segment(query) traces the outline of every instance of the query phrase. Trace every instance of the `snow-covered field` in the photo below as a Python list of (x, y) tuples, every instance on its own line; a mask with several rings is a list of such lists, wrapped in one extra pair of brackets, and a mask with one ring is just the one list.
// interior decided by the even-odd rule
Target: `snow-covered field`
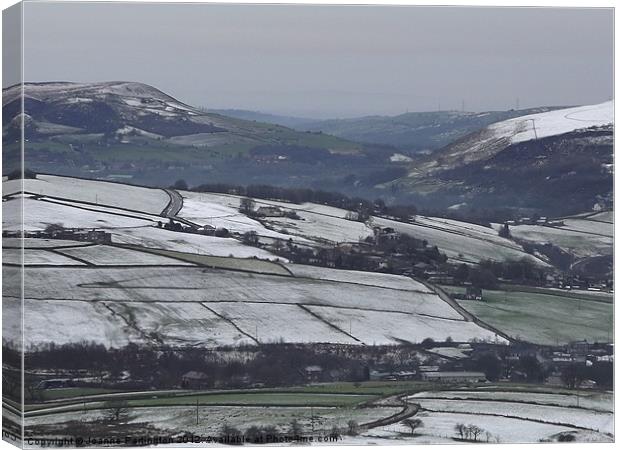
[(25, 248), (23, 251), (23, 260), (21, 249), (3, 248), (2, 253), (3, 263), (14, 264), (37, 265), (84, 265), (84, 263), (50, 251), (37, 249), (31, 249)]
[[(456, 342), (477, 339), (495, 340), (494, 334), (464, 319), (455, 310), (433, 293), (418, 292), (412, 283), (410, 290), (331, 281), (196, 267), (79, 267), (30, 267), (24, 272), (28, 313), (33, 316), (30, 322), (32, 339), (50, 339), (64, 342), (80, 335), (111, 345), (117, 345), (131, 339), (141, 340), (154, 331), (175, 342), (185, 341), (208, 345), (210, 339), (221, 344), (233, 344), (238, 342), (236, 329), (232, 334), (219, 330), (224, 326), (228, 330), (229, 322), (210, 328), (209, 308), (252, 336), (258, 332), (260, 342), (283, 340), (298, 342), (321, 341), (379, 343), (397, 343), (400, 339), (417, 343), (430, 336), (439, 341), (451, 336)], [(18, 285), (10, 281), (19, 275), (17, 269), (5, 266), (5, 295), (19, 297)], [(70, 323), (89, 323), (91, 315), (98, 331), (93, 332)], [(95, 251), (95, 247), (82, 247), (69, 250), (88, 259), (83, 251)], [(56, 307), (51, 328), (45, 317)], [(124, 317), (120, 312), (121, 306), (132, 312)], [(196, 318), (198, 322), (187, 323), (188, 317)], [(92, 262), (105, 262), (97, 257)], [(111, 321), (104, 328), (106, 318)], [(67, 326), (74, 331), (67, 334)], [(191, 310), (176, 313), (186, 308)], [(349, 330), (354, 338), (348, 337)]]
[[(123, 227), (135, 227), (152, 226), (152, 221), (145, 219), (140, 219), (105, 213), (80, 209), (65, 205), (25, 198), (23, 214), (24, 218), (23, 226), (26, 231), (44, 230), (49, 224), (61, 224), (66, 227), (109, 229)], [(3, 226), (5, 231), (19, 231), (21, 227), (21, 209), (19, 200), (11, 200), (3, 203)]]
[[(606, 223), (575, 219), (565, 220), (566, 227), (552, 227), (533, 225), (519, 225), (510, 227), (511, 234), (514, 238), (542, 244), (546, 243), (550, 243), (567, 251), (578, 257), (584, 257), (604, 255), (610, 255), (613, 251), (613, 225)], [(601, 234), (591, 234), (593, 229), (595, 233)]]
[[(169, 202), (169, 195), (162, 189), (140, 187), (97, 180), (90, 180), (48, 175), (37, 175), (37, 179), (24, 179), (24, 190), (30, 193), (62, 198), (84, 202), (93, 203), (155, 214), (160, 214)], [(3, 195), (20, 192), (20, 180), (10, 180), (3, 183)]]
[(129, 319), (142, 334), (152, 338), (156, 336), (160, 341), (170, 345), (186, 345), (210, 347), (220, 345), (231, 345), (252, 344), (252, 340), (240, 332), (227, 321), (221, 318), (199, 303), (180, 302), (171, 303), (134, 302), (130, 303), (112, 302), (106, 304), (119, 316)]
[(319, 320), (297, 305), (287, 304), (268, 304), (232, 302), (228, 303), (205, 303), (205, 305), (230, 321), (255, 339), (262, 343), (277, 342), (315, 342), (351, 344), (356, 344), (355, 340), (325, 323)]
[[(276, 231), (269, 230), (258, 222), (238, 212), (240, 201), (242, 197), (224, 194), (187, 192), (183, 191), (184, 203), (180, 216), (190, 220), (215, 226), (223, 226), (238, 232), (255, 231), (260, 235), (285, 239), (293, 238), (296, 242), (309, 242), (298, 238), (307, 238), (321, 241), (342, 242), (355, 242), (372, 234), (372, 229), (363, 223), (346, 220), (347, 211), (342, 209), (308, 203), (298, 204), (258, 199), (254, 199), (256, 208), (267, 205), (280, 207), (285, 210), (294, 210), (301, 219), (291, 219), (284, 217), (268, 217), (261, 219)], [(278, 232), (285, 229), (286, 233)]]
[(73, 248), (59, 249), (58, 252), (84, 260), (95, 265), (160, 265), (164, 266), (169, 265), (192, 265), (191, 263), (146, 252), (105, 245), (94, 245), (96, 246), (77, 247)]
[(181, 233), (153, 227), (141, 227), (137, 228), (121, 228), (112, 230), (112, 238), (114, 243), (136, 245), (138, 246), (194, 254), (242, 258), (278, 259), (278, 257), (263, 249), (245, 245), (233, 238), (223, 238), (187, 233)]
[[(32, 184), (34, 192), (69, 199), (60, 205), (25, 198), (26, 229), (42, 229), (50, 223), (60, 222), (67, 226), (115, 229), (115, 242), (128, 243), (180, 251), (197, 252), (218, 256), (273, 257), (268, 252), (234, 244), (234, 251), (226, 245), (220, 246), (202, 236), (169, 232), (161, 229), (145, 228), (159, 220), (157, 216), (168, 203), (168, 195), (162, 190), (145, 188), (112, 183), (42, 175), (37, 180), (25, 180)], [(297, 243), (310, 243), (308, 239), (320, 242), (356, 242), (372, 234), (372, 228), (366, 224), (346, 219), (347, 211), (339, 208), (309, 203), (301, 204), (255, 199), (255, 207), (270, 205), (295, 211), (301, 218), (269, 217), (262, 219), (267, 226), (238, 212), (241, 197), (233, 195), (182, 191), (183, 203), (179, 216), (199, 224), (225, 228), (237, 233), (255, 231), (262, 236), (287, 240), (292, 237)], [(381, 218), (374, 218), (375, 225), (390, 227), (436, 245), (452, 259), (473, 262), (488, 258), (497, 259), (514, 259), (527, 258), (541, 265), (546, 263), (524, 252), (518, 244), (499, 237), (494, 229), (447, 219), (418, 216), (415, 223), (408, 224)], [(9, 218), (6, 229), (12, 230), (20, 224), (11, 222), (10, 217), (19, 218), (19, 203), (15, 201), (4, 202), (5, 217)], [(70, 201), (97, 201), (100, 205), (88, 206), (98, 211), (91, 211), (70, 207), (79, 205)], [(108, 208), (103, 205), (140, 211), (133, 217), (118, 215), (121, 210)], [(11, 182), (5, 182), (5, 189), (11, 190)], [(601, 226), (597, 221), (590, 226)]]
[(130, 342), (143, 342), (141, 336), (133, 330), (118, 316), (112, 315), (102, 302), (47, 300), (33, 300), (26, 298), (24, 302), (24, 336), (26, 347), (31, 344), (53, 343), (59, 345), (84, 341), (102, 343), (109, 346), (118, 347), (126, 345)]
[(55, 239), (21, 238), (6, 238), (2, 238), (3, 248), (21, 248), (23, 243), (24, 248), (57, 248), (92, 245), (92, 243), (88, 242), (68, 240)]
[[(22, 327), (21, 329), (22, 319), (22, 301), (20, 296), (8, 296), (3, 292), (2, 303), (2, 338), (8, 342), (21, 343), (23, 338)], [(7, 281), (7, 266), (3, 266), (3, 281), (5, 287), (9, 281)], [(13, 276), (13, 282), (17, 281)]]
[[(453, 438), (458, 438), (459, 434), (455, 430), (456, 424), (474, 425), (484, 430), (479, 440), (486, 443), (488, 438), (490, 443), (536, 443), (542, 440), (549, 439), (556, 434), (566, 432), (577, 432), (575, 428), (566, 426), (541, 423), (518, 419), (492, 416), (483, 416), (471, 414), (460, 414), (423, 411), (414, 416), (423, 421), (424, 426), (417, 431), (420, 435), (412, 440), (414, 444), (433, 443), (447, 441), (454, 444)], [(597, 433), (597, 441), (610, 442), (610, 437)], [(397, 427), (391, 427), (402, 433), (406, 433), (410, 430), (402, 424)], [(578, 433), (584, 433), (580, 429)]]
[[(297, 420), (306, 434), (314, 434), (325, 431), (330, 431), (334, 425), (346, 429), (348, 420), (354, 420), (359, 423), (363, 423), (392, 415), (398, 412), (399, 408), (382, 407), (372, 408), (301, 407), (227, 406), (198, 406), (199, 420), (196, 425), (196, 406), (182, 406), (152, 407), (130, 409), (129, 423), (148, 423), (163, 430), (181, 430), (204, 436), (218, 436), (224, 423), (244, 431), (253, 426), (274, 426), (281, 432), (287, 431), (293, 418)], [(100, 410), (63, 413), (26, 418), (26, 426), (61, 423), (76, 420), (96, 420), (104, 416)], [(312, 433), (312, 421), (316, 433)]]
[(612, 224), (614, 223), (614, 215), (613, 211), (604, 211), (599, 213), (593, 214), (588, 216), (588, 219), (591, 220), (609, 223)]
[(512, 402), (494, 401), (431, 399), (416, 399), (412, 400), (424, 409), (435, 412), (464, 413), (475, 415), (492, 415), (507, 416), (541, 422), (587, 428), (591, 430), (606, 433), (613, 433), (614, 427), (613, 414), (578, 408), (552, 406)]
[(183, 206), (178, 215), (183, 218), (195, 223), (202, 225), (209, 225), (218, 228), (225, 228), (234, 233), (243, 233), (251, 231), (255, 231), (258, 235), (283, 239), (288, 239), (289, 236), (267, 229), (258, 221), (250, 218), (239, 212), (237, 208), (209, 201), (211, 197), (204, 194), (185, 191), (181, 191), (183, 198)]
[(614, 101), (608, 101), (594, 105), (588, 105), (523, 116), (492, 124), (487, 128), (494, 133), (494, 138), (507, 137), (513, 144), (530, 140), (567, 133), (579, 129), (596, 126), (598, 127), (614, 123)]
[(403, 341), (419, 343), (428, 338), (438, 341), (443, 341), (450, 337), (455, 341), (484, 340), (501, 343), (506, 341), (491, 332), (478, 326), (472, 322), (468, 322), (391, 312), (350, 309), (322, 306), (311, 306), (307, 308), (330, 323), (349, 333), (368, 345), (396, 344)]
[(291, 219), (284, 217), (270, 218), (266, 218), (264, 222), (268, 223), (277, 230), (284, 230), (293, 235), (301, 236), (320, 241), (329, 241), (333, 243), (344, 243), (351, 242), (356, 243), (365, 238), (372, 235), (372, 229), (364, 223), (344, 219), (346, 211), (342, 210), (342, 215), (337, 217), (311, 211), (297, 210), (297, 214), (301, 219)]
[(366, 285), (383, 287), (395, 289), (411, 290), (432, 293), (425, 285), (409, 277), (387, 274), (363, 272), (359, 271), (341, 270), (313, 266), (294, 264), (288, 264), (287, 266), (296, 277), (335, 281), (349, 283)]
[[(113, 242), (190, 253), (217, 256), (230, 256), (245, 258), (277, 259), (276, 256), (265, 250), (245, 245), (233, 238), (221, 238), (196, 234), (176, 232), (156, 227), (157, 217), (138, 213), (128, 213), (137, 217), (129, 217), (117, 214), (124, 212), (100, 206), (87, 206), (97, 211), (82, 209), (69, 202), (55, 202), (41, 201), (26, 197), (24, 201), (24, 223), (26, 231), (44, 230), (49, 224), (61, 224), (66, 227), (89, 228), (102, 229), (112, 233)], [(3, 202), (4, 230), (13, 232), (20, 230), (21, 202), (17, 199)], [(64, 241), (49, 241), (29, 238), (28, 245), (53, 247), (74, 244)], [(14, 238), (13, 244), (19, 247), (19, 242)]]
[(577, 407), (601, 411), (613, 412), (614, 399), (611, 393), (594, 392), (590, 393), (578, 392), (574, 395), (539, 392), (488, 390), (455, 390), (453, 391), (444, 391), (422, 392), (413, 395), (408, 398), (414, 401), (422, 399), (487, 400), (502, 400), (554, 406)]
[(323, 305), (347, 308), (363, 308), (388, 311), (400, 311), (461, 321), (462, 317), (451, 307), (434, 294), (414, 292), (377, 287), (307, 279), (193, 267), (79, 268), (49, 268), (31, 268), (24, 273), (30, 295), (36, 298), (51, 298), (85, 300), (108, 300), (129, 301), (143, 299), (151, 301), (242, 302)]
[[(512, 241), (500, 237), (490, 228), (487, 233), (480, 230), (481, 227), (465, 223), (461, 229), (453, 220), (442, 225), (439, 220), (428, 220), (428, 218), (421, 218), (420, 224), (399, 222), (392, 220), (375, 217), (374, 224), (384, 227), (390, 227), (401, 233), (406, 233), (416, 238), (428, 240), (429, 245), (435, 245), (451, 259), (476, 263), (484, 259), (501, 260), (519, 260), (525, 258), (539, 265), (547, 266), (547, 263), (524, 252), (522, 248)], [(432, 223), (432, 227), (428, 227)]]
[(565, 226), (561, 228), (578, 231), (585, 233), (597, 234), (613, 238), (613, 224), (611, 223), (604, 222), (586, 219), (564, 219)]
[[(524, 252), (521, 246), (510, 240), (499, 237), (496, 230), (482, 226), (446, 219), (418, 216), (415, 223), (409, 224), (381, 218), (373, 218), (373, 224), (384, 227), (391, 227), (399, 231), (420, 239), (426, 239), (430, 245), (436, 245), (452, 259), (477, 262), (483, 259), (516, 259), (527, 258), (541, 265), (546, 263)], [(299, 204), (268, 200), (254, 199), (256, 207), (267, 205), (279, 207), (286, 210), (294, 210), (301, 219), (291, 219), (284, 217), (267, 217), (262, 220), (276, 231), (288, 233), (296, 239), (302, 237), (318, 241), (343, 242), (355, 242), (372, 235), (372, 228), (366, 224), (345, 219), (348, 211), (330, 206), (307, 203)], [(215, 215), (220, 207), (229, 212), (236, 222), (241, 197), (227, 194), (205, 193), (186, 193), (190, 198), (202, 205), (194, 205), (191, 209), (204, 211), (198, 214), (207, 217), (206, 211), (212, 211)], [(180, 216), (187, 217), (182, 214), (186, 207), (185, 204)], [(261, 229), (255, 229), (260, 235)], [(291, 237), (285, 234), (285, 239)]]

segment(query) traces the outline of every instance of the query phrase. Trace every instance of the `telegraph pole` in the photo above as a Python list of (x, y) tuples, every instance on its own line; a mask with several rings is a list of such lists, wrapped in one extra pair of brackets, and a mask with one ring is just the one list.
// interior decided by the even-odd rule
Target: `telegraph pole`
[(535, 123), (535, 119), (529, 119), (532, 121), (534, 134), (535, 135), (535, 139), (538, 139)]

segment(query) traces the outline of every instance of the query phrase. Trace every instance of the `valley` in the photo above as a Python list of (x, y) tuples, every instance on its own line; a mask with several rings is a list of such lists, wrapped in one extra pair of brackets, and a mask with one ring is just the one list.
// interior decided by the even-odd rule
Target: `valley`
[[(454, 115), (422, 153), (369, 138), (355, 142), (314, 129), (306, 131), (230, 117), (188, 106), (147, 85), (120, 82), (91, 84), (44, 83), (27, 85), (25, 102), (26, 168), (18, 172), (17, 118), (2, 126), (6, 145), (3, 185), (3, 349), (5, 356), (4, 430), (14, 433), (22, 411), (19, 393), (24, 389), (25, 438), (36, 444), (42, 437), (75, 438), (87, 430), (94, 444), (143, 434), (134, 444), (229, 443), (234, 440), (344, 444), (467, 442), (605, 442), (613, 440), (613, 224), (610, 146), (613, 130), (610, 104), (566, 109), (547, 108), (483, 115)], [(10, 88), (4, 92), (3, 110), (14, 114), (20, 95)], [(23, 347), (26, 373), (18, 378)]]

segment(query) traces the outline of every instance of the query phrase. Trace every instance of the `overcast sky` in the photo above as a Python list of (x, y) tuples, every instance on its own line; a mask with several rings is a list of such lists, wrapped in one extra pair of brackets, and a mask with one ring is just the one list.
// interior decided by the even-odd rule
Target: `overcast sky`
[(460, 109), (463, 101), (467, 110), (512, 109), (518, 97), (521, 106), (588, 104), (612, 98), (613, 62), (613, 13), (611, 9), (559, 9), (297, 6), (198, 5), (186, 4), (73, 4), (33, 2), (25, 5), (25, 80), (30, 81), (95, 81), (128, 80), (148, 83), (188, 103), (211, 108), (238, 108), (315, 117), (339, 117), (445, 109)]

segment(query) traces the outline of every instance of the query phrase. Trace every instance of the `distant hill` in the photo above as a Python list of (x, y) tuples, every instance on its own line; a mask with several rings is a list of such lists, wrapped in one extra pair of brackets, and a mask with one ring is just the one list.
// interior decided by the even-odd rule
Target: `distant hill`
[(208, 112), (236, 118), (250, 121), (254, 121), (275, 124), (296, 129), (304, 129), (307, 124), (315, 122), (315, 119), (297, 117), (293, 116), (277, 115), (258, 111), (254, 111), (239, 109), (209, 109)]
[[(78, 83), (62, 82), (28, 83), (24, 85), (24, 121), (27, 144), (26, 166), (33, 170), (64, 175), (127, 179), (146, 184), (173, 183), (181, 177), (190, 183), (219, 182), (265, 184), (346, 189), (344, 179), (352, 189), (390, 180), (402, 174), (405, 168), (394, 171), (389, 158), (395, 150), (353, 142), (320, 132), (298, 131), (279, 125), (241, 119), (210, 112), (188, 105), (153, 87), (142, 83), (118, 81), (95, 83)], [(20, 146), (22, 116), (21, 105), (21, 85), (3, 89), (3, 111), (4, 173), (19, 167), (21, 159)]]
[(435, 201), (439, 199), (456, 204), (466, 203), (478, 207), (502, 207), (537, 208), (560, 214), (590, 210), (596, 205), (607, 207), (611, 205), (613, 186), (613, 101), (600, 104), (569, 108), (524, 116), (496, 123), (464, 137), (424, 158), (419, 158), (411, 164), (409, 174), (390, 185), (414, 192), (423, 192)]
[(244, 119), (272, 123), (290, 127), (303, 131), (321, 132), (357, 142), (392, 146), (409, 155), (422, 152), (430, 152), (443, 147), (468, 134), (481, 129), (493, 123), (525, 115), (554, 110), (562, 107), (539, 107), (530, 109), (483, 112), (479, 113), (454, 111), (414, 112), (393, 116), (370, 116), (348, 119), (315, 120), (242, 110), (216, 110), (222, 114)]
[[(613, 103), (564, 109), (542, 108), (531, 110), (480, 113), (440, 112), (319, 122), (323, 125), (295, 125), (304, 131), (248, 119), (282, 120), (278, 117), (235, 111), (228, 114), (245, 115), (243, 119), (203, 110), (184, 103), (149, 85), (123, 81), (96, 83), (27, 83), (24, 87), (24, 114), (22, 118), (20, 86), (3, 89), (3, 170), (5, 175), (21, 165), (21, 126), (24, 122), (26, 169), (53, 174), (128, 181), (139, 184), (165, 186), (183, 178), (189, 186), (210, 183), (269, 185), (341, 192), (347, 195), (441, 209), (458, 205), (473, 208), (512, 208), (541, 211), (550, 216), (586, 211), (597, 205), (608, 205), (612, 199), (613, 145)], [(327, 133), (344, 133), (346, 129), (362, 143)]]
[[(79, 143), (116, 139), (124, 143), (141, 143), (148, 140), (180, 146), (219, 148), (225, 146), (240, 149), (253, 145), (281, 143), (315, 146), (328, 149), (334, 152), (354, 152), (360, 149), (359, 145), (340, 139), (302, 133), (279, 126), (238, 119), (204, 111), (181, 102), (153, 87), (142, 83), (126, 82), (81, 83), (54, 82), (50, 83), (25, 83), (24, 88), (24, 99), (27, 133), (31, 139), (48, 139)], [(16, 126), (17, 116), (20, 112), (21, 92), (20, 85), (3, 90), (4, 133), (10, 133)]]

